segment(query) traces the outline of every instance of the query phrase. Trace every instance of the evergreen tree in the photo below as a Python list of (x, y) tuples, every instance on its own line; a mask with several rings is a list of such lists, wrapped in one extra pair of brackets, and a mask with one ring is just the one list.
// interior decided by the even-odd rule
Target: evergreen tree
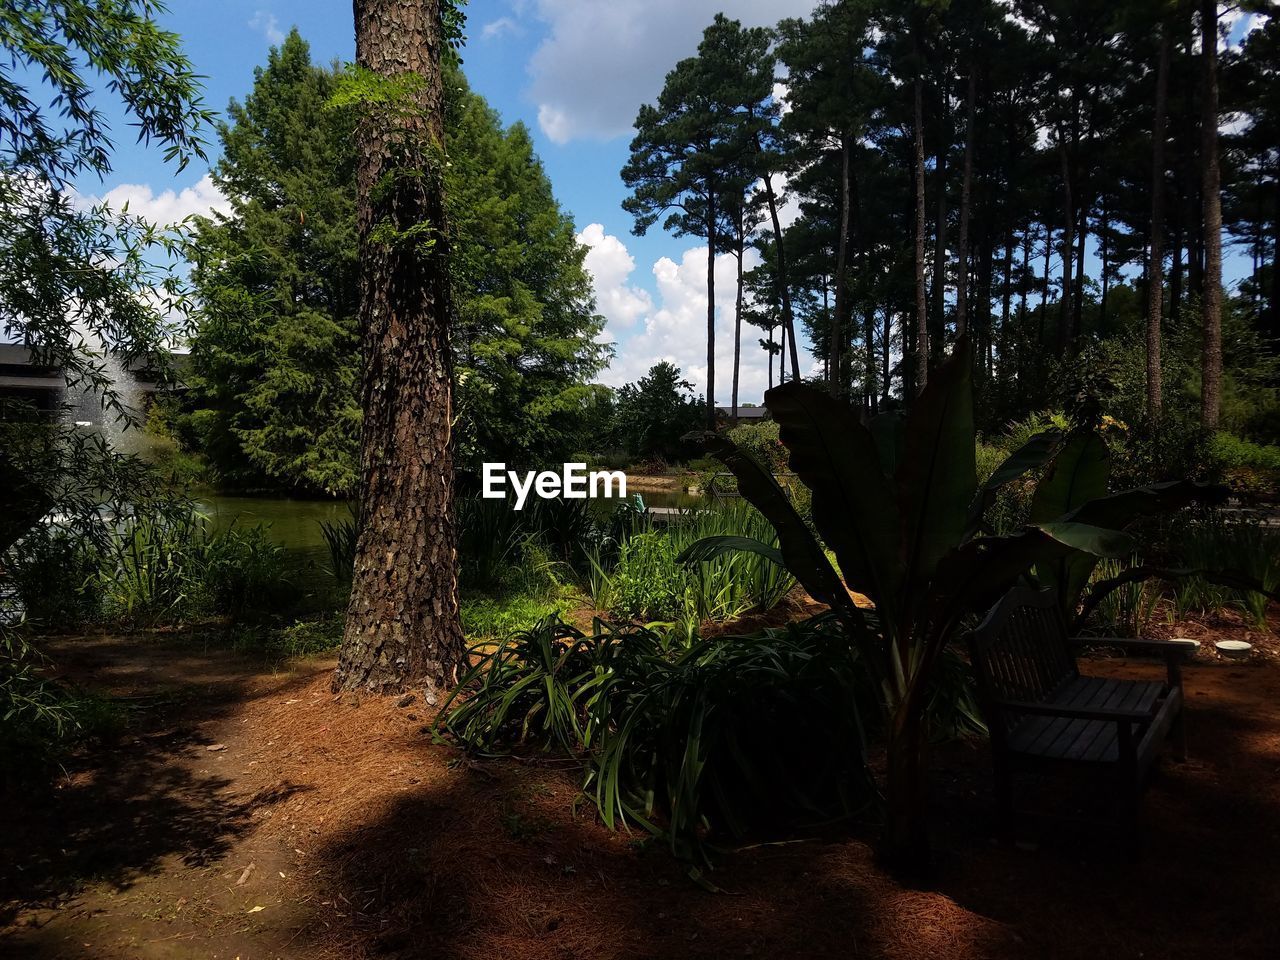
[(255, 74), (254, 88), (242, 104), (233, 100), (219, 132), (224, 152), (212, 175), (231, 203), (231, 213), (201, 222), (195, 247), (199, 256), (194, 277), (203, 302), (202, 320), (192, 346), (191, 386), (197, 407), (192, 421), (201, 446), (227, 481), (237, 485), (282, 486), (339, 494), (354, 492), (358, 477), (358, 274), (354, 184), (355, 158), (349, 113), (328, 107), (337, 85), (336, 72), (312, 65), (307, 44), (294, 29)]
[[(355, 210), (354, 110), (331, 105), (343, 73), (311, 64), (307, 44), (294, 31), (256, 74), (254, 89), (242, 104), (233, 102), (222, 129), (223, 157), (213, 175), (232, 203), (231, 213), (201, 223), (195, 279), (204, 305), (192, 352), (192, 425), (197, 442), (229, 483), (350, 496), (358, 483), (358, 269)], [(504, 130), (497, 115), (466, 83), (456, 66), (443, 66), (449, 159), (445, 180), (456, 321), (450, 333), (457, 364), (456, 454), (465, 465), (488, 459), (520, 463), (566, 455), (581, 446), (594, 396), (604, 389), (590, 384), (610, 353), (597, 339), (602, 328), (572, 222), (559, 208), (523, 125)]]

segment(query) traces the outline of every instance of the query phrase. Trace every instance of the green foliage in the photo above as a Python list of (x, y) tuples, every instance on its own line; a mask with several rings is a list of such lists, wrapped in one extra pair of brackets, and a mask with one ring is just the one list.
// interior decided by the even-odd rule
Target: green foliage
[(679, 369), (666, 360), (652, 366), (647, 374), (635, 383), (623, 385), (615, 394), (612, 413), (613, 437), (616, 443), (632, 457), (644, 459), (656, 458), (670, 462), (686, 459), (696, 449), (683, 438), (700, 423), (703, 412), (702, 400), (692, 395), (692, 384), (682, 379)]
[(236, 624), (229, 633), (233, 648), (285, 659), (302, 658), (330, 653), (340, 647), (344, 626), (344, 616), (339, 612), (316, 619), (300, 620), (282, 627), (261, 623), (248, 623)]
[(686, 572), (677, 561), (678, 547), (667, 535), (656, 531), (632, 536), (622, 547), (612, 586), (613, 593), (612, 614), (629, 619), (651, 621), (674, 621), (684, 613), (688, 585)]
[[(474, 752), (498, 753), (526, 743), (544, 749), (554, 746), (575, 755), (590, 738), (587, 729), (592, 697), (608, 676), (607, 664), (612, 658), (616, 637), (598, 630), (590, 637), (551, 616), (526, 629), (505, 637), (494, 646), (473, 647), (473, 662), (438, 714), (437, 729)], [(652, 643), (654, 634), (644, 630), (634, 634), (642, 643)]]
[[(1120, 637), (1140, 637), (1160, 592), (1146, 579), (1136, 579), (1111, 592), (1107, 593), (1095, 609), (1089, 625), (1090, 629), (1103, 636)], [(1141, 565), (1136, 555), (1126, 560), (1111, 558), (1101, 560), (1096, 566), (1092, 575), (1092, 583), (1112, 579)]]
[(60, 755), (78, 740), (105, 730), (117, 719), (103, 702), (79, 693), (45, 675), (46, 660), (24, 639), (22, 626), (3, 622), (0, 626), (0, 794), (7, 788), (35, 783), (48, 774)]
[[(699, 622), (730, 620), (749, 612), (766, 611), (776, 606), (795, 585), (795, 580), (780, 559), (770, 559), (757, 552), (723, 551), (708, 559), (688, 562), (686, 591), (691, 594), (693, 610)], [(712, 538), (744, 539), (769, 547), (777, 547), (777, 534), (761, 513), (747, 501), (739, 500), (693, 511), (665, 528), (665, 533), (682, 561), (690, 561), (689, 551), (694, 545)]]
[(569, 605), (566, 600), (551, 596), (508, 594), (499, 596), (464, 596), (460, 605), (460, 615), (465, 633), (470, 638), (483, 640), (508, 637), (517, 632), (532, 629), (537, 622), (562, 615)]
[(1224, 468), (1248, 468), (1272, 471), (1280, 471), (1280, 446), (1259, 444), (1246, 440), (1224, 431), (1215, 433), (1209, 443), (1210, 454), (1217, 465)]
[(103, 559), (95, 545), (58, 528), (38, 526), (18, 543), (5, 562), (5, 571), (14, 587), (28, 623), (45, 630), (66, 630), (97, 620), (101, 613), (102, 595), (97, 574)]
[(43, 363), (57, 367), (68, 384), (82, 384), (101, 395), (112, 416), (128, 416), (112, 386), (105, 359), (108, 352), (126, 366), (147, 361), (161, 371), (167, 366), (163, 348), (173, 332), (169, 316), (182, 316), (188, 303), (180, 281), (167, 264), (181, 249), (181, 239), (125, 211), (113, 211), (104, 203), (86, 204), (72, 186), (78, 178), (97, 183), (111, 175), (112, 132), (102, 109), (104, 97), (119, 103), (140, 140), (156, 143), (180, 170), (203, 153), (200, 132), (211, 116), (199, 98), (199, 81), (181, 51), (178, 37), (159, 26), (157, 5), (149, 0), (122, 0), (108, 4), (66, 0), (52, 4), (5, 4), (0, 10), (0, 201), (0, 324), (8, 340), (21, 342)]
[[(1107, 496), (1107, 445), (1093, 430), (1076, 431), (1060, 443), (1032, 436), (978, 487), (968, 343), (962, 338), (954, 354), (935, 371), (904, 422), (890, 413), (865, 426), (845, 404), (814, 387), (792, 382), (768, 392), (765, 399), (790, 455), (790, 467), (813, 492), (813, 521), (823, 541), (835, 553), (842, 577), (837, 575), (816, 538), (765, 471), (721, 437), (711, 447), (738, 476), (742, 493), (774, 524), (779, 536), (777, 549), (747, 543), (741, 548), (768, 555), (778, 554), (814, 598), (829, 605), (882, 688), (889, 729), (888, 782), (890, 822), (887, 841), (893, 854), (917, 859), (924, 849), (922, 756), (929, 696), (936, 687), (940, 662), (962, 628), (1031, 570), (1059, 587), (1067, 611), (1073, 612), (1098, 556), (1127, 556), (1134, 541), (1121, 531), (1137, 516), (1170, 511), (1196, 499), (1212, 499), (1218, 492), (1188, 483), (1154, 485)], [(980, 536), (985, 511), (998, 489), (1049, 463), (1031, 499), (1031, 525), (1007, 536)], [(869, 597), (875, 608), (874, 620), (854, 605), (845, 587)]]
[(186, 621), (213, 614), (226, 614), (236, 617), (278, 614), (296, 599), (296, 588), (286, 571), (282, 548), (270, 541), (262, 527), (214, 532), (208, 521), (194, 514), (176, 518), (140, 516), (129, 521), (121, 534), (119, 548), (98, 573), (106, 617), (112, 621), (141, 625)]
[[(1246, 521), (1228, 521), (1213, 512), (1173, 528), (1169, 541), (1181, 568), (1195, 571), (1226, 572), (1249, 579), (1273, 594), (1280, 589), (1280, 531)], [(1174, 584), (1175, 610), (1179, 616), (1191, 611), (1210, 612), (1230, 604), (1240, 607), (1260, 629), (1266, 629), (1268, 597), (1260, 591), (1228, 586), (1200, 575), (1181, 578)]]
[(494, 754), (520, 747), (553, 748), (587, 758), (586, 788), (610, 826), (633, 823), (666, 836), (677, 856), (691, 863), (705, 862), (707, 838), (735, 837), (761, 827), (776, 829), (780, 823), (825, 821), (865, 809), (874, 795), (862, 764), (862, 736), (856, 694), (867, 678), (828, 618), (748, 637), (720, 637), (684, 647), (657, 630), (640, 627), (607, 627), (598, 621), (589, 635), (551, 619), (492, 647), (477, 648), (477, 659), (439, 715), (437, 733), (473, 752)]
[(359, 530), (359, 522), (357, 512), (353, 509), (350, 516), (333, 521), (325, 520), (319, 521), (321, 532), (329, 554), (329, 571), (339, 586), (349, 586), (353, 581), (356, 550)]
[[(195, 280), (204, 306), (193, 347), (192, 404), (185, 431), (210, 458), (223, 484), (349, 495), (356, 489), (359, 456), (358, 255), (355, 225), (354, 123), (369, 97), (399, 101), (412, 94), (412, 82), (312, 66), (307, 45), (294, 31), (271, 54), (244, 103), (230, 105), (230, 122), (219, 129), (223, 153), (214, 178), (233, 205), (230, 216), (200, 222)], [(559, 209), (523, 126), (504, 129), (496, 115), (453, 69), (446, 71), (446, 121), (450, 154), (444, 172), (449, 224), (451, 273), (459, 313), (454, 328), (458, 456), (464, 465), (492, 459), (520, 463), (553, 458), (579, 446), (600, 388), (588, 385), (609, 353), (595, 338), (602, 328), (571, 220)]]

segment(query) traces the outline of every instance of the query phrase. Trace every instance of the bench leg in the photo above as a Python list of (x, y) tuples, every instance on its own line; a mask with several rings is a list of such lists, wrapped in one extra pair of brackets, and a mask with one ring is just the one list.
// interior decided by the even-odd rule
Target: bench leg
[(1187, 758), (1187, 750), (1185, 724), (1185, 710), (1179, 710), (1172, 727), (1171, 734), (1171, 741), (1174, 759), (1184, 762)]

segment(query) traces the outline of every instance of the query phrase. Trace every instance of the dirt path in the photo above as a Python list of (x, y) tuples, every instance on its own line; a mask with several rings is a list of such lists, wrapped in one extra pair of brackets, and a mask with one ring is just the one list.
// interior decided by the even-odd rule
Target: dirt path
[[(61, 643), (53, 652), (69, 674), (130, 704), (136, 719), (118, 742), (76, 761), (54, 795), (10, 816), (0, 857), (0, 957), (114, 960), (129, 958), (592, 958), (740, 957), (1041, 958), (1268, 956), (1280, 936), (1280, 890), (1273, 877), (1280, 846), (1280, 671), (1274, 663), (1189, 667), (1191, 762), (1163, 765), (1146, 801), (1149, 853), (1136, 865), (1117, 858), (1107, 831), (1055, 821), (1021, 828), (1018, 845), (995, 842), (985, 756), (976, 744), (953, 745), (937, 756), (939, 868), (931, 890), (904, 890), (876, 868), (868, 845), (844, 833), (725, 854), (713, 878), (728, 892), (714, 896), (692, 885), (661, 846), (602, 828), (578, 798), (579, 772), (553, 763), (458, 763), (455, 753), (429, 743), (424, 703), (353, 702), (328, 694), (328, 661), (272, 671), (253, 659), (183, 639), (101, 638)], [(1153, 665), (1103, 661), (1093, 672), (1149, 676)]]

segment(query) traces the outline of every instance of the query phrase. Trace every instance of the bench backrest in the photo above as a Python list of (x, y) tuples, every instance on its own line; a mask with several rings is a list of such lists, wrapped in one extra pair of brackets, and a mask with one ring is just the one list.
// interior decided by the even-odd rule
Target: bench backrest
[(981, 699), (990, 707), (1003, 701), (1041, 702), (1079, 675), (1056, 594), (1052, 591), (1018, 586), (999, 601), (973, 633), (971, 643), (972, 660)]

